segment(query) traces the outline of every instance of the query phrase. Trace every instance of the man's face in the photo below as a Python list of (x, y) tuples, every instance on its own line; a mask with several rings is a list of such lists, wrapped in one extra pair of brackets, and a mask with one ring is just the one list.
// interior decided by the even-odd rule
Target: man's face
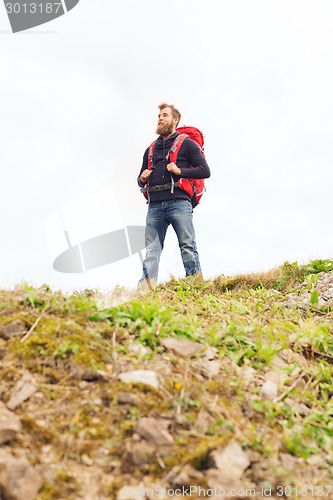
[(177, 120), (172, 117), (172, 113), (170, 108), (168, 107), (164, 107), (166, 108), (161, 109), (158, 115), (158, 124), (155, 132), (163, 137), (165, 137), (170, 135), (175, 131), (176, 127), (176, 122)]

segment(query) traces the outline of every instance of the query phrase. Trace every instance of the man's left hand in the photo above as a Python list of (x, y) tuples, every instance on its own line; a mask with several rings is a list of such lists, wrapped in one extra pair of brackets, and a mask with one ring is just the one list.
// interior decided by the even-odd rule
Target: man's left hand
[(181, 171), (177, 166), (176, 164), (172, 162), (173, 163), (169, 163), (166, 168), (167, 168), (168, 171), (175, 174), (176, 175), (181, 175)]

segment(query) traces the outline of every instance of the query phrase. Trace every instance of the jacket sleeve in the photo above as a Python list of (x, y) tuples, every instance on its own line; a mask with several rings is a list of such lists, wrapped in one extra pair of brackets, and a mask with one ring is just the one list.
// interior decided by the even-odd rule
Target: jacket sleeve
[(143, 171), (148, 168), (148, 147), (145, 152), (143, 157), (142, 166), (139, 174), (137, 178), (137, 182), (140, 188), (143, 187), (144, 187), (145, 184), (142, 183), (140, 179), (140, 177)]
[(188, 138), (183, 144), (186, 148), (185, 153), (191, 166), (192, 167), (185, 168), (181, 167), (181, 177), (186, 178), (209, 178), (211, 174), (210, 173), (210, 169), (202, 152), (198, 145), (192, 140)]

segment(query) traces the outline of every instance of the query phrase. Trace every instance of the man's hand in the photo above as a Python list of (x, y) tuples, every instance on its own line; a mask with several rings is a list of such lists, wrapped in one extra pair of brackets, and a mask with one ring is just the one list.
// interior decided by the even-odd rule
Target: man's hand
[(140, 182), (141, 180), (142, 184), (146, 184), (146, 183), (150, 177), (152, 173), (152, 170), (146, 169), (142, 172), (142, 173), (140, 177)]
[(177, 166), (176, 164), (172, 162), (173, 163), (169, 163), (166, 168), (167, 168), (168, 171), (173, 173), (177, 175), (181, 175), (181, 171)]

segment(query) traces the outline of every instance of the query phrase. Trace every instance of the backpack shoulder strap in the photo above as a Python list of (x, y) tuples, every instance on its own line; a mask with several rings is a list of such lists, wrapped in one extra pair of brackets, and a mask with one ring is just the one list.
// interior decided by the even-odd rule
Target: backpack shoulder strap
[(147, 167), (149, 170), (153, 170), (153, 158), (154, 152), (155, 142), (156, 141), (152, 142), (148, 149), (148, 163)]
[(166, 157), (166, 159), (172, 163), (176, 163), (177, 158), (180, 148), (187, 137), (189, 137), (186, 133), (182, 133), (177, 136), (172, 145)]

